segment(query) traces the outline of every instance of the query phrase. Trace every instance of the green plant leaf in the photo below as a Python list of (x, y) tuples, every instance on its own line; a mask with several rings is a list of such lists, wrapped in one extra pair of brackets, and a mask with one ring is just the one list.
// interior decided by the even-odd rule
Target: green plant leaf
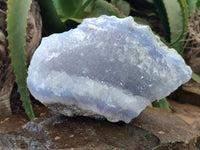
[[(188, 18), (188, 9), (186, 0), (154, 0), (154, 2), (159, 11), (160, 16), (164, 29), (165, 40), (168, 42), (170, 41), (169, 47), (170, 46), (174, 45), (173, 46), (179, 53), (179, 54), (183, 55), (183, 45), (179, 41), (183, 36), (187, 28)], [(175, 45), (173, 44), (178, 43)], [(170, 34), (169, 32), (170, 30)]]
[(173, 37), (170, 44), (170, 46), (174, 45), (173, 46), (182, 57), (184, 54), (184, 47), (183, 49), (184, 43), (178, 40), (181, 40), (183, 38), (185, 31), (186, 33), (188, 22), (188, 17), (189, 19), (188, 14), (189, 16), (188, 6), (186, 0), (178, 0), (181, 10), (182, 18), (182, 27), (181, 31), (177, 37), (175, 38), (176, 35), (174, 35), (174, 39)]
[(192, 73), (192, 79), (198, 83), (200, 84), (200, 76), (193, 72)]
[(77, 18), (82, 18), (82, 19), (88, 16), (92, 11), (94, 4), (95, 0), (83, 0), (82, 3), (81, 7), (77, 12), (75, 16)]
[(113, 15), (120, 18), (126, 17), (122, 12), (113, 5), (109, 3), (104, 0), (96, 0), (94, 4), (93, 9), (91, 13), (88, 17), (99, 17), (101, 15), (106, 15), (110, 16)]
[(197, 0), (197, 4), (196, 4), (198, 9), (200, 9), (200, 0)]
[(63, 32), (67, 30), (67, 28), (64, 24), (60, 19), (57, 13), (55, 6), (53, 2), (53, 0), (37, 0), (39, 4), (41, 9), (41, 13), (43, 24), (43, 28), (46, 33), (47, 31), (47, 34), (58, 33)]
[(93, 8), (93, 5), (95, 0), (37, 0), (41, 8), (41, 13), (43, 22), (44, 30), (47, 34), (63, 32), (67, 30), (71, 29), (71, 26), (68, 26), (69, 22), (68, 24), (69, 19), (75, 21), (79, 23), (81, 23), (82, 19), (88, 16), (91, 12)]
[(168, 106), (167, 100), (168, 99), (164, 98), (158, 101), (157, 100), (153, 102), (152, 101), (152, 106), (155, 107), (168, 110), (171, 110), (169, 104)]
[(162, 25), (164, 30), (164, 39), (167, 41), (165, 42), (170, 42), (170, 30), (169, 23), (166, 11), (164, 4), (162, 0), (154, 0), (154, 3), (158, 10), (161, 21), (162, 21)]
[(73, 17), (73, 15), (75, 15), (77, 11), (81, 8), (82, 0), (53, 0), (54, 5), (57, 11), (58, 15), (62, 17), (62, 18), (66, 18)]
[[(171, 43), (176, 43), (173, 41), (176, 40), (178, 36), (180, 35), (180, 33), (184, 33), (185, 30), (185, 25), (187, 24), (184, 22), (185, 21), (185, 17), (182, 17), (184, 14), (185, 9), (187, 9), (187, 5), (184, 5), (186, 3), (185, 0), (178, 0), (178, 1), (174, 1), (174, 0), (163, 0), (163, 2), (165, 6), (166, 12), (167, 12), (167, 16), (169, 21), (169, 26), (170, 26), (170, 33), (171, 33), (170, 38), (171, 38)], [(185, 6), (186, 8), (183, 8), (184, 10), (182, 10), (182, 7), (184, 7)], [(181, 1), (179, 2), (179, 1)], [(184, 3), (185, 2), (185, 3)], [(183, 29), (184, 28), (184, 29)]]
[(189, 8), (189, 12), (190, 14), (194, 14), (195, 12), (197, 1), (198, 0), (187, 0), (188, 8)]
[(14, 0), (8, 0), (8, 7), (7, 22), (8, 42), (8, 47), (10, 51), (11, 64), (12, 64), (14, 70), (15, 78), (16, 81), (18, 85), (18, 91), (20, 94), (21, 100), (23, 104), (25, 110), (28, 116), (31, 120), (34, 118), (34, 114), (32, 108), (28, 90), (26, 84), (27, 73), (26, 64), (25, 50), (26, 34), (26, 29), (28, 12), (30, 8), (31, 2), (31, 0), (22, 0), (18, 1)]
[(139, 17), (134, 17), (134, 21), (139, 24), (151, 26), (149, 27), (153, 28), (153, 25), (152, 27), (151, 23), (144, 19)]
[(146, 0), (147, 2), (152, 3), (153, 3), (153, 0)]
[(62, 22), (66, 22), (68, 19), (75, 20), (75, 21), (78, 20), (78, 21), (81, 20), (91, 13), (92, 9), (93, 9), (93, 5), (95, 0), (75, 0), (77, 1), (71, 0), (53, 0), (54, 4), (54, 5), (59, 16), (62, 21)]
[[(180, 0), (176, 1), (179, 3), (179, 8), (178, 7), (177, 5), (176, 8), (173, 8), (178, 10), (174, 11), (172, 12), (174, 13), (170, 13), (168, 16), (170, 19), (169, 23), (170, 21), (171, 37), (171, 41), (170, 45), (172, 45), (179, 41), (183, 36), (186, 31), (188, 22), (188, 14), (189, 16), (188, 8), (186, 0)], [(169, 7), (168, 6), (167, 12), (169, 13), (171, 9), (174, 9)], [(169, 0), (172, 1), (174, 0)], [(168, 0), (164, 0), (166, 1)], [(175, 6), (175, 3), (174, 4)], [(180, 11), (179, 9), (180, 8)], [(177, 19), (174, 19), (175, 18)], [(183, 54), (183, 51), (182, 52)]]
[(130, 12), (130, 7), (129, 3), (123, 0), (111, 0), (111, 4), (118, 8), (124, 15), (128, 16)]
[(87, 15), (81, 18), (70, 18), (70, 19), (79, 23), (81, 23), (84, 18), (85, 17), (89, 17), (87, 18), (94, 17), (99, 17), (101, 15), (106, 15), (110, 16), (112, 15), (116, 16), (120, 18), (126, 17), (120, 10), (110, 3), (106, 2), (108, 1), (102, 0), (95, 0), (93, 4), (93, 6), (91, 12)]
[(125, 15), (117, 8), (113, 5), (109, 3), (104, 0), (75, 0), (77, 1), (71, 0), (36, 0), (38, 1), (41, 8), (41, 14), (43, 19), (43, 23), (45, 31), (47, 30), (48, 35), (49, 34), (57, 32), (62, 32), (67, 30), (71, 28), (69, 27), (68, 29), (68, 21), (72, 20), (76, 22), (81, 23), (84, 18), (89, 17), (98, 17), (103, 14), (108, 15), (114, 15), (118, 17), (125, 17)]
[(94, 0), (75, 0), (77, 1), (71, 0), (53, 0), (54, 4), (59, 16), (61, 16), (61, 18), (65, 19), (65, 20), (69, 18), (82, 18), (87, 11), (87, 13), (91, 12)]

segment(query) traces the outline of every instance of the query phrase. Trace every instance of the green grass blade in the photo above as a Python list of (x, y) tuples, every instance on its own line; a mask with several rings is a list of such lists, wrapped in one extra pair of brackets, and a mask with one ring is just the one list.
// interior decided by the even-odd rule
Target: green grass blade
[(12, 64), (14, 71), (16, 81), (18, 85), (18, 92), (20, 93), (21, 99), (22, 102), (25, 110), (28, 116), (31, 120), (34, 118), (34, 114), (32, 108), (30, 99), (29, 94), (26, 83), (27, 74), (26, 63), (25, 51), (26, 33), (27, 18), (29, 10), (31, 4), (31, 0), (8, 0), (8, 7), (7, 22), (8, 42), (8, 47), (10, 51), (11, 64)]
[(198, 83), (200, 84), (200, 76), (193, 72), (192, 75), (192, 79)]
[(164, 98), (158, 101), (157, 100), (153, 102), (152, 101), (152, 106), (155, 107), (167, 110), (170, 110), (170, 106), (168, 105), (167, 100), (168, 99)]

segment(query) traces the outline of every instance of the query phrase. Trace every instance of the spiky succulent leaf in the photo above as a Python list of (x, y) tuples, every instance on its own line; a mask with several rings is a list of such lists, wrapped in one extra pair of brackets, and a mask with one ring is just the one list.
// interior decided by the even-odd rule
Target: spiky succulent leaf
[(179, 34), (177, 33), (171, 35), (171, 41), (170, 45), (174, 47), (179, 53), (179, 54), (183, 56), (184, 53), (183, 48), (183, 42), (180, 41), (180, 40), (185, 37), (183, 37), (185, 32), (186, 32), (188, 23), (188, 14), (189, 16), (188, 6), (186, 0), (178, 0), (178, 1), (181, 11), (180, 13), (182, 18), (181, 21), (182, 19), (182, 28), (178, 31), (180, 31)]
[(79, 9), (80, 9), (82, 2), (82, 0), (74, 0), (76, 1), (72, 0), (53, 0), (54, 6), (56, 7), (58, 15), (64, 18), (64, 17), (68, 18), (74, 15), (75, 15), (78, 10)]
[(41, 10), (41, 14), (43, 23), (44, 31), (48, 32), (47, 33), (47, 34), (63, 32), (65, 31), (67, 27), (64, 24), (60, 19), (58, 15), (57, 11), (53, 2), (53, 0), (37, 0), (40, 6)]
[(170, 42), (170, 30), (169, 21), (168, 19), (166, 10), (164, 4), (162, 0), (154, 0), (154, 3), (158, 10), (160, 18), (162, 22), (162, 24), (164, 31), (164, 39), (167, 41), (165, 42)]
[(86, 15), (92, 11), (92, 7), (93, 7), (94, 0), (79, 0), (73, 1), (75, 0), (53, 0), (54, 5), (60, 18), (65, 22), (67, 20), (71, 18), (81, 19), (85, 17), (86, 17)]
[[(170, 44), (172, 47), (172, 44), (182, 56), (183, 53), (183, 49), (181, 45), (181, 43), (178, 43), (177, 42), (182, 38), (186, 30), (188, 21), (188, 9), (186, 0), (154, 0), (154, 2), (156, 5), (159, 11), (160, 16), (164, 27), (165, 39), (169, 42), (170, 40)], [(176, 42), (178, 44), (174, 45)], [(170, 30), (170, 34), (169, 32)]]
[(31, 120), (34, 118), (34, 114), (32, 108), (30, 99), (29, 94), (26, 83), (27, 74), (26, 63), (25, 51), (26, 33), (27, 18), (29, 10), (31, 4), (31, 0), (22, 0), (18, 1), (14, 0), (8, 0), (8, 7), (7, 22), (8, 42), (8, 47), (10, 51), (11, 64), (12, 64), (14, 70), (15, 78), (16, 81), (18, 85), (18, 91), (20, 95), (24, 108), (28, 116)]
[(47, 34), (58, 32), (62, 32), (69, 29), (67, 21), (72, 20), (76, 22), (81, 23), (84, 18), (89, 17), (97, 17), (104, 14), (107, 15), (114, 15), (118, 17), (125, 17), (125, 16), (120, 10), (110, 3), (104, 0), (76, 0), (78, 1), (70, 0), (37, 0), (41, 8), (41, 14), (43, 19), (43, 23), (45, 31), (47, 31)]
[(197, 1), (198, 0), (187, 0), (188, 8), (189, 8), (189, 12), (190, 14), (194, 14), (195, 12)]
[(167, 14), (168, 20), (169, 21), (170, 31), (171, 45), (175, 43), (181, 39), (183, 35), (186, 30), (188, 19), (188, 10), (186, 0), (180, 0), (176, 1), (172, 0), (163, 0)]
[[(95, 0), (93, 4), (93, 7), (90, 13), (86, 16), (84, 17), (99, 17), (101, 15), (106, 15), (110, 16), (112, 15), (116, 16), (120, 18), (126, 17), (120, 10), (110, 3), (106, 2), (108, 1), (102, 0)], [(81, 23), (84, 18), (70, 18), (70, 19), (75, 21), (79, 23)]]
[(117, 7), (118, 9), (119, 7), (119, 9), (124, 15), (128, 16), (130, 12), (130, 7), (129, 3), (124, 0), (111, 0), (111, 4)]
[[(86, 16), (84, 17), (99, 17), (101, 15), (106, 15), (110, 16), (112, 15), (116, 16), (120, 18), (126, 17), (118, 8), (104, 0), (95, 0), (93, 4), (93, 7), (90, 13)], [(81, 23), (84, 18), (69, 18), (79, 23)]]
[(109, 3), (104, 0), (96, 0), (94, 4), (93, 10), (92, 11), (90, 15), (88, 16), (91, 17), (97, 17), (104, 14), (110, 16), (110, 15), (114, 15), (120, 18), (122, 18), (126, 16), (121, 12), (120, 11), (120, 10), (110, 3)]

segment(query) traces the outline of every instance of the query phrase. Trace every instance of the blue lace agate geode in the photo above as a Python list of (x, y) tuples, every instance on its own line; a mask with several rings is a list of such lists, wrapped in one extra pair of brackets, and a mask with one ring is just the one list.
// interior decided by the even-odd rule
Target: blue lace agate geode
[(42, 39), (41, 44), (35, 52), (28, 70), (28, 77), (27, 81), (30, 91), (34, 97), (52, 109), (69, 116), (79, 115), (88, 116), (103, 116), (113, 122), (121, 120), (127, 123), (133, 118), (137, 116), (148, 105), (154, 100), (163, 98), (167, 96), (178, 87), (182, 84), (188, 81), (191, 77), (191, 69), (187, 66), (182, 58), (174, 49), (170, 49), (162, 43), (158, 37), (154, 35), (149, 27), (135, 23), (132, 17), (121, 19), (111, 16), (111, 17), (103, 15), (98, 18), (92, 18), (86, 19), (75, 29), (63, 33), (51, 35)]

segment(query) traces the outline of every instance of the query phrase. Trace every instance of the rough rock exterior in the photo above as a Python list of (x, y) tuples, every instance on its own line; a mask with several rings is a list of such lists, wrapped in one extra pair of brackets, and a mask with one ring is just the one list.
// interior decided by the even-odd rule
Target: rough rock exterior
[(86, 19), (75, 29), (59, 34), (54, 34), (48, 37), (42, 39), (41, 44), (34, 54), (28, 72), (28, 77), (27, 82), (30, 90), (34, 97), (52, 109), (69, 116), (78, 115), (94, 116), (98, 115), (103, 116), (112, 122), (122, 120), (128, 123), (133, 118), (137, 116), (148, 105), (153, 101), (167, 96), (181, 85), (189, 80), (191, 76), (191, 69), (185, 63), (181, 56), (177, 54), (174, 49), (170, 49), (163, 44), (158, 37), (154, 35), (149, 27), (135, 23), (132, 17), (120, 19), (113, 16), (109, 17), (104, 15), (97, 18)]

